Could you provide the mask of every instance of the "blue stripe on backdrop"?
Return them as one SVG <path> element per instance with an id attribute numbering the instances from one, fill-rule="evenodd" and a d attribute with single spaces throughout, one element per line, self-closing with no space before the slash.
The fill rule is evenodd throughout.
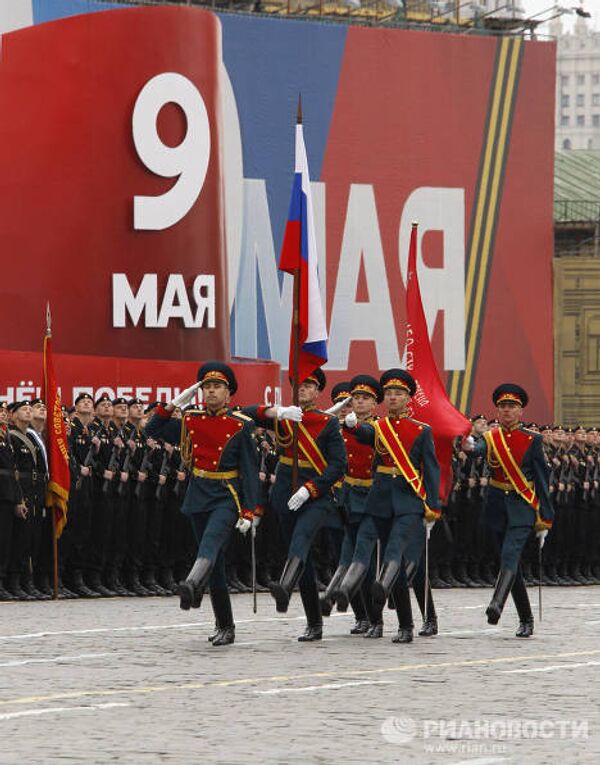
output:
<path id="1" fill-rule="evenodd" d="M 220 17 L 223 28 L 223 56 L 234 90 L 242 130 L 244 177 L 266 179 L 275 250 L 279 254 L 287 216 L 294 161 L 295 122 L 298 96 L 302 95 L 305 141 L 312 180 L 319 180 L 334 105 L 347 31 L 345 26 L 279 19 L 257 18 L 223 13 Z M 249 66 L 248 50 L 258 52 Z"/>
<path id="2" fill-rule="evenodd" d="M 61 18 L 87 13 L 110 10 L 124 7 L 123 4 L 99 2 L 96 0 L 32 0 L 33 20 L 35 24 L 51 21 Z"/>

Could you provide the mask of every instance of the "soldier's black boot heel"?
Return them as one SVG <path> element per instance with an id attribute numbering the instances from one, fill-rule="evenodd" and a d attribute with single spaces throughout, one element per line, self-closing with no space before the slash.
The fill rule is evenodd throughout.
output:
<path id="1" fill-rule="evenodd" d="M 323 616 L 330 616 L 333 605 L 335 601 L 335 595 L 348 569 L 344 566 L 338 566 L 331 579 L 325 591 L 319 596 L 320 604 L 320 611 Z"/>
<path id="2" fill-rule="evenodd" d="M 212 570 L 213 564 L 211 560 L 203 558 L 198 558 L 195 562 L 185 581 L 180 582 L 178 586 L 178 594 L 180 598 L 180 608 L 187 611 L 191 608 L 199 608 L 201 604 L 204 589 Z"/>
<path id="3" fill-rule="evenodd" d="M 304 564 L 301 558 L 295 557 L 287 560 L 280 578 L 279 582 L 273 582 L 270 586 L 270 591 L 272 596 L 276 602 L 276 611 L 283 613 L 287 612 L 292 591 L 300 578 L 304 569 Z"/>
<path id="4" fill-rule="evenodd" d="M 486 614 L 488 623 L 494 625 L 498 623 L 508 596 L 515 580 L 515 573 L 507 569 L 501 569 L 498 575 L 492 599 L 486 611 Z"/>

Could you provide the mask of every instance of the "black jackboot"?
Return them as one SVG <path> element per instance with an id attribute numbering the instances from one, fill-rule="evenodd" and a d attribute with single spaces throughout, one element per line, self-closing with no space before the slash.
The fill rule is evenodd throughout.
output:
<path id="1" fill-rule="evenodd" d="M 397 582 L 394 588 L 394 599 L 398 620 L 398 634 L 392 638 L 392 643 L 409 643 L 413 641 L 413 630 L 414 626 L 412 616 L 412 611 L 410 599 L 410 594 L 408 586 L 400 585 Z"/>
<path id="2" fill-rule="evenodd" d="M 390 593 L 400 572 L 400 562 L 393 560 L 384 562 L 380 575 L 373 584 L 372 591 L 372 598 L 375 607 L 383 609 Z"/>
<path id="3" fill-rule="evenodd" d="M 438 625 L 436 612 L 432 596 L 431 587 L 428 592 L 427 613 L 425 613 L 425 580 L 418 578 L 413 583 L 413 588 L 423 619 L 423 624 L 421 630 L 419 630 L 418 635 L 428 637 L 433 636 L 438 634 Z"/>
<path id="4" fill-rule="evenodd" d="M 4 581 L 3 577 L 0 581 L 0 600 L 7 601 L 13 601 L 17 599 L 15 595 L 8 591 L 4 586 Z"/>
<path id="5" fill-rule="evenodd" d="M 117 596 L 124 597 L 131 595 L 131 594 L 124 586 L 120 580 L 117 568 L 111 568 L 107 575 L 107 584 L 108 588 L 114 592 Z"/>
<path id="6" fill-rule="evenodd" d="M 52 596 L 44 593 L 43 593 L 37 589 L 34 583 L 32 575 L 27 575 L 23 583 L 23 590 L 30 596 L 35 600 L 49 600 Z"/>
<path id="7" fill-rule="evenodd" d="M 348 569 L 344 566 L 338 566 L 331 579 L 325 591 L 319 596 L 321 614 L 324 616 L 330 616 L 335 599 L 337 591 Z"/>
<path id="8" fill-rule="evenodd" d="M 494 566 L 490 562 L 483 564 L 480 568 L 480 573 L 482 581 L 489 587 L 495 586 L 496 576 L 494 572 Z"/>
<path id="9" fill-rule="evenodd" d="M 20 601 L 32 601 L 36 599 L 27 593 L 21 586 L 19 574 L 10 574 L 8 579 L 7 586 L 8 592 L 14 596 L 14 598 Z"/>
<path id="10" fill-rule="evenodd" d="M 97 598 L 101 597 L 99 593 L 93 591 L 85 584 L 81 570 L 75 570 L 72 575 L 71 588 L 74 593 L 83 598 Z"/>
<path id="11" fill-rule="evenodd" d="M 461 585 L 471 588 L 478 587 L 471 579 L 467 570 L 466 562 L 459 562 L 455 568 L 457 581 L 459 581 Z"/>
<path id="12" fill-rule="evenodd" d="M 108 588 L 102 583 L 99 571 L 93 571 L 88 580 L 88 584 L 89 588 L 99 594 L 103 597 L 113 597 L 117 594 Z"/>
<path id="13" fill-rule="evenodd" d="M 519 626 L 516 632 L 516 637 L 523 638 L 528 638 L 533 634 L 534 624 L 534 620 L 527 591 L 525 584 L 521 576 L 517 576 L 512 587 L 512 595 L 519 619 Z"/>
<path id="14" fill-rule="evenodd" d="M 283 613 L 287 612 L 292 591 L 298 582 L 304 570 L 304 564 L 301 558 L 295 557 L 290 559 L 286 560 L 279 582 L 272 583 L 270 587 L 271 594 L 276 602 L 276 611 Z"/>
<path id="15" fill-rule="evenodd" d="M 318 590 L 312 582 L 307 585 L 300 585 L 300 593 L 304 609 L 307 616 L 307 624 L 304 634 L 298 637 L 298 642 L 310 642 L 322 640 L 322 629 L 323 625 Z"/>
<path id="16" fill-rule="evenodd" d="M 147 569 L 143 574 L 141 579 L 142 585 L 154 595 L 163 596 L 167 596 L 171 594 L 157 582 L 154 569 Z"/>
<path id="17" fill-rule="evenodd" d="M 210 594 L 211 602 L 215 616 L 217 629 L 211 640 L 213 646 L 222 646 L 232 644 L 235 639 L 235 630 L 229 593 L 225 590 L 211 590 Z"/>
<path id="18" fill-rule="evenodd" d="M 197 558 L 185 581 L 180 582 L 178 586 L 178 593 L 180 597 L 180 608 L 187 611 L 191 608 L 199 608 L 201 604 L 203 594 L 214 565 L 211 560 L 204 558 Z"/>
<path id="19" fill-rule="evenodd" d="M 501 569 L 498 575 L 494 592 L 490 603 L 486 611 L 487 619 L 488 623 L 494 625 L 498 623 L 508 596 L 515 580 L 515 573 L 507 569 Z"/>
<path id="20" fill-rule="evenodd" d="M 338 612 L 346 612 L 349 604 L 359 590 L 361 584 L 367 573 L 367 567 L 363 564 L 359 562 L 352 562 L 343 579 L 335 596 Z"/>

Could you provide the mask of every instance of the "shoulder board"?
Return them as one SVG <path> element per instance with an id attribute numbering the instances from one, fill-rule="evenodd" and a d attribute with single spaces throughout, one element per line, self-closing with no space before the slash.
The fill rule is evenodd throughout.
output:
<path id="1" fill-rule="evenodd" d="M 422 427 L 430 428 L 431 426 L 427 423 L 420 421 L 419 421 L 414 418 L 406 418 L 408 419 L 413 423 L 419 426 L 424 426 Z"/>
<path id="2" fill-rule="evenodd" d="M 229 415 L 238 419 L 245 420 L 243 421 L 249 422 L 253 422 L 252 418 L 249 416 L 241 412 L 236 410 L 237 411 L 233 411 L 229 412 Z"/>
<path id="3" fill-rule="evenodd" d="M 535 431 L 531 430 L 527 428 L 524 427 L 520 429 L 523 433 L 529 436 L 534 436 L 541 435 Z"/>

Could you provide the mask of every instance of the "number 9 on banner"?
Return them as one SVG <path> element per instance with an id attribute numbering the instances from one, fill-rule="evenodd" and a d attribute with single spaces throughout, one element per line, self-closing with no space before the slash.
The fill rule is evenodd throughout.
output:
<path id="1" fill-rule="evenodd" d="M 134 196 L 134 230 L 163 230 L 175 224 L 187 214 L 200 194 L 207 173 L 211 144 L 208 114 L 203 98 L 196 87 L 189 79 L 178 73 L 167 72 L 158 75 L 149 80 L 139 94 L 133 110 L 132 123 L 133 139 L 139 158 L 149 170 L 160 176 L 178 179 L 168 191 L 159 196 Z M 172 147 L 165 144 L 158 135 L 157 120 L 160 111 L 167 103 L 176 103 L 183 111 L 187 121 L 186 135 L 179 145 Z"/>

